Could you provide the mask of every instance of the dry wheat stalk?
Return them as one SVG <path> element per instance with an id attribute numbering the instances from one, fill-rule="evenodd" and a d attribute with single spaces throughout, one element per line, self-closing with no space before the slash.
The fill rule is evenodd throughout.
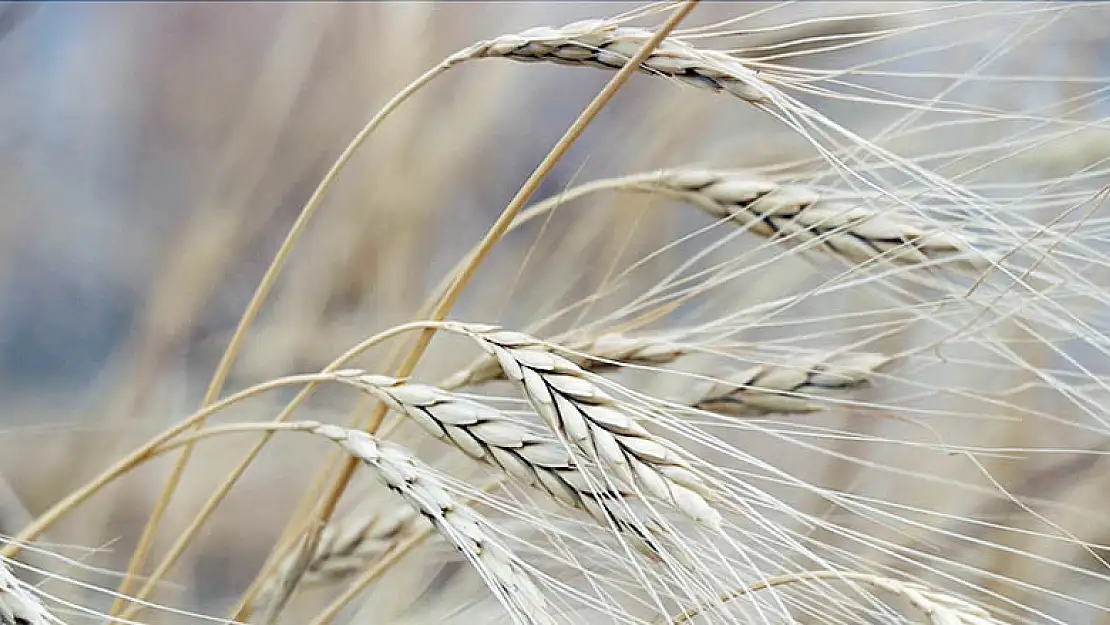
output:
<path id="1" fill-rule="evenodd" d="M 619 480 L 628 485 L 634 484 L 691 518 L 712 527 L 719 527 L 721 515 L 705 500 L 710 491 L 682 457 L 684 452 L 672 443 L 650 433 L 618 402 L 604 392 L 579 365 L 552 352 L 547 345 L 525 334 L 500 330 L 487 326 L 459 325 L 458 330 L 471 336 L 497 359 L 506 377 L 519 385 L 537 412 L 551 428 L 605 468 L 614 471 Z"/>
<path id="2" fill-rule="evenodd" d="M 568 359 L 586 371 L 597 371 L 621 366 L 615 363 L 635 365 L 658 365 L 670 363 L 691 351 L 688 346 L 658 336 L 633 336 L 620 333 L 608 333 L 600 335 L 562 342 Z M 466 368 L 457 372 L 445 380 L 441 387 L 447 389 L 454 389 L 505 378 L 502 369 L 494 356 L 487 354 Z"/>
<path id="3" fill-rule="evenodd" d="M 7 560 L 0 556 L 0 625 L 47 625 L 53 623 L 61 624 L 61 621 L 49 613 L 35 595 L 31 592 L 13 575 L 8 567 Z"/>
<path id="4" fill-rule="evenodd" d="M 887 210 L 881 212 L 859 205 L 824 198 L 818 191 L 802 186 L 784 185 L 740 172 L 693 169 L 667 170 L 629 178 L 621 188 L 668 195 L 697 206 L 715 216 L 735 221 L 758 235 L 778 239 L 788 238 L 795 245 L 817 240 L 830 251 L 853 261 L 887 260 L 905 264 L 921 263 L 947 255 L 963 254 L 968 257 L 962 260 L 977 268 L 983 264 L 973 253 L 969 240 L 918 223 L 906 215 Z"/>
<path id="5" fill-rule="evenodd" d="M 499 468 L 511 477 L 545 492 L 558 502 L 585 511 L 602 523 L 612 522 L 620 529 L 631 532 L 643 542 L 649 553 L 655 553 L 654 540 L 646 532 L 653 525 L 635 517 L 623 500 L 627 493 L 612 489 L 600 489 L 598 477 L 589 478 L 564 445 L 555 440 L 545 439 L 535 435 L 497 409 L 432 386 L 407 383 L 394 378 L 355 371 L 337 372 L 337 381 L 352 385 L 381 399 L 392 409 L 409 417 L 432 436 L 453 445 L 471 457 Z"/>
<path id="6" fill-rule="evenodd" d="M 652 32 L 641 28 L 624 27 L 607 20 L 586 20 L 559 27 L 539 27 L 477 43 L 453 56 L 449 63 L 475 58 L 505 58 L 528 62 L 552 62 L 565 65 L 586 66 L 612 70 L 620 68 L 653 36 Z M 744 66 L 739 59 L 720 51 L 699 49 L 677 38 L 667 38 L 641 63 L 641 70 L 646 73 L 673 78 L 701 88 L 726 92 L 754 104 L 769 103 L 768 89 L 755 72 Z"/>
<path id="7" fill-rule="evenodd" d="M 507 547 L 501 544 L 493 534 L 486 529 L 487 524 L 478 514 L 454 498 L 435 476 L 433 470 L 422 465 L 403 447 L 378 440 L 367 433 L 331 425 L 318 425 L 312 433 L 328 438 L 373 469 L 378 478 L 422 515 L 428 518 L 442 536 L 464 554 L 512 613 L 515 622 L 549 625 L 555 622 L 547 607 L 544 597 Z"/>
<path id="8" fill-rule="evenodd" d="M 693 405 L 698 408 L 726 414 L 742 415 L 758 412 L 794 413 L 822 410 L 822 405 L 806 396 L 853 388 L 865 384 L 876 370 L 891 360 L 883 355 L 870 353 L 840 353 L 808 352 L 799 355 L 792 363 L 784 365 L 763 364 L 749 368 L 729 377 L 727 382 L 714 384 Z"/>

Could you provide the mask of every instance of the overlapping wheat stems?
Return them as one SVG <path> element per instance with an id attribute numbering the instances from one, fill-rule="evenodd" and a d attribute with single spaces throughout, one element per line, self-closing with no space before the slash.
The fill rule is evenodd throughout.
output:
<path id="1" fill-rule="evenodd" d="M 711 491 L 683 457 L 689 455 L 673 443 L 651 433 L 638 422 L 632 410 L 603 391 L 579 365 L 554 353 L 545 343 L 522 333 L 500 330 L 495 327 L 459 324 L 457 330 L 472 337 L 489 353 L 496 358 L 506 377 L 517 384 L 538 413 L 555 432 L 605 469 L 612 471 L 622 484 L 638 487 L 694 520 L 715 528 L 721 524 L 721 514 L 706 500 Z"/>
<path id="2" fill-rule="evenodd" d="M 922 612 L 931 625 L 1002 625 L 1002 621 L 995 618 L 986 610 L 965 600 L 928 587 L 920 583 L 903 581 L 865 573 L 834 571 L 804 571 L 767 579 L 757 584 L 722 595 L 718 601 L 722 603 L 747 596 L 769 588 L 790 584 L 821 580 L 837 581 L 867 585 L 878 590 L 903 597 L 911 606 Z M 674 625 L 688 622 L 703 611 L 705 607 L 692 609 L 669 620 Z"/>
<path id="3" fill-rule="evenodd" d="M 693 407 L 725 414 L 740 415 L 755 413 L 792 413 L 817 411 L 823 408 L 822 404 L 813 400 L 813 395 L 825 395 L 854 388 L 866 384 L 877 370 L 891 360 L 887 356 L 871 353 L 844 353 L 806 352 L 796 356 L 787 364 L 760 364 L 731 375 L 723 382 L 716 383 L 701 394 L 701 398 L 693 402 Z"/>
<path id="4" fill-rule="evenodd" d="M 36 596 L 21 582 L 13 575 L 8 566 L 6 558 L 0 557 L 0 625 L 42 625 L 61 624 L 61 621 L 48 612 Z"/>
<path id="5" fill-rule="evenodd" d="M 367 433 L 331 425 L 319 425 L 311 432 L 335 442 L 350 454 L 372 468 L 377 478 L 433 524 L 439 533 L 468 559 L 502 602 L 508 607 L 515 622 L 542 625 L 553 624 L 555 620 L 548 608 L 543 595 L 508 548 L 489 531 L 487 523 L 474 511 L 454 498 L 436 477 L 433 470 L 422 465 L 403 447 L 379 440 Z"/>
<path id="6" fill-rule="evenodd" d="M 621 67 L 605 86 L 575 120 L 524 183 L 453 278 L 452 284 L 442 293 L 436 293 L 428 316 L 436 322 L 446 318 L 477 269 L 492 249 L 506 233 L 514 220 L 540 186 L 542 182 L 600 112 L 607 105 L 640 65 L 658 46 L 662 44 L 695 7 L 699 0 L 684 0 L 658 30 L 640 44 L 625 67 Z M 339 476 L 321 499 L 314 516 L 320 522 L 303 524 L 307 532 L 313 532 L 328 521 L 353 475 L 356 465 L 348 461 L 341 469 Z M 433 330 L 421 334 L 412 350 L 400 362 L 395 374 L 402 377 L 411 374 L 431 341 Z M 303 519 L 294 518 L 287 526 L 282 539 L 275 547 L 275 553 L 280 553 L 304 532 L 294 531 Z M 253 591 L 260 587 L 261 579 L 255 579 L 233 613 L 234 618 L 244 618 L 249 611 Z M 386 412 L 385 404 L 379 404 L 370 415 L 366 430 L 373 432 L 378 428 Z M 443 68 L 451 66 L 455 61 L 453 56 L 439 66 Z M 406 93 L 419 87 L 414 85 L 405 89 Z M 320 475 L 325 475 L 331 470 L 329 465 Z"/>
<path id="7" fill-rule="evenodd" d="M 614 332 L 560 342 L 560 346 L 565 349 L 565 357 L 586 371 L 598 371 L 626 365 L 660 365 L 670 363 L 693 351 L 690 346 L 659 336 L 639 336 Z M 465 368 L 448 377 L 440 386 L 445 389 L 456 389 L 504 378 L 504 373 L 496 357 L 491 354 L 486 354 Z"/>

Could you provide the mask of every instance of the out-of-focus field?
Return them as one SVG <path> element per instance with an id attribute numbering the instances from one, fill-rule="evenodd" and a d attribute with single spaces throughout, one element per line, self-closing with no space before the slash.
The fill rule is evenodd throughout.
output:
<path id="1" fill-rule="evenodd" d="M 378 106 L 439 59 L 475 41 L 541 24 L 560 24 L 629 10 L 628 3 L 397 3 L 0 4 L 0 398 L 0 532 L 10 534 L 118 457 L 196 407 L 241 312 L 286 231 L 330 163 Z M 231 389 L 283 374 L 318 370 L 361 338 L 411 318 L 439 279 L 476 241 L 609 74 L 595 70 L 484 60 L 463 65 L 406 104 L 360 151 L 330 194 L 267 304 L 228 383 Z M 1078 121 L 1106 120 L 1110 107 L 1098 97 L 1080 111 L 1069 104 L 1105 85 L 1092 82 L 958 80 L 957 75 L 1110 76 L 1110 10 L 1093 5 L 1052 13 L 970 19 L 997 6 L 861 3 L 705 3 L 687 27 L 753 13 L 727 45 L 770 49 L 791 39 L 899 28 L 898 34 L 859 48 L 793 55 L 778 62 L 805 70 L 847 68 L 886 58 L 887 75 L 861 79 L 875 99 L 930 98 Z M 859 433 L 862 439 L 819 442 L 837 454 L 1033 499 L 1052 522 L 1092 544 L 1110 542 L 1104 435 L 1043 420 L 1007 419 L 1003 408 L 977 421 L 954 416 L 984 409 L 973 394 L 915 402 L 938 413 L 927 427 L 964 445 L 1089 449 L 1092 453 L 996 456 L 981 462 L 996 486 L 964 458 L 866 442 L 868 436 L 903 439 L 917 435 L 928 416 L 883 420 L 841 409 L 800 420 Z M 644 196 L 606 194 L 509 236 L 484 266 L 452 317 L 522 327 L 602 288 L 618 270 L 711 220 Z M 693 163 L 729 169 L 763 167 L 814 157 L 812 144 L 766 114 L 728 98 L 637 75 L 545 182 L 537 200 L 586 180 Z M 215 613 L 231 603 L 253 576 L 323 454 L 279 437 L 211 522 L 160 599 Z M 953 516 L 929 522 L 1086 568 L 1098 567 L 1095 550 L 958 523 L 963 515 L 1050 532 L 1005 497 L 912 482 L 825 454 L 798 454 L 782 464 L 804 479 L 883 500 L 902 501 Z M 107 489 L 44 538 L 57 549 L 105 568 L 123 569 L 171 464 L 162 459 Z M 1065 176 L 1110 157 L 1110 132 L 1098 127 L 1019 154 L 965 181 L 999 184 Z M 156 551 L 164 549 L 242 452 L 244 441 L 232 438 L 202 446 L 165 523 Z M 927 549 L 1105 604 L 1110 594 L 1104 581 L 1045 579 L 1035 559 L 932 539 Z M 988 142 L 1035 122 L 955 125 L 882 143 L 910 158 Z M 790 256 L 730 289 L 732 307 L 791 295 L 811 283 L 802 260 Z M 801 94 L 800 99 L 863 137 L 873 137 L 907 109 Z M 655 283 L 694 251 L 678 246 L 636 272 L 626 294 Z M 423 361 L 417 376 L 432 380 L 475 356 L 448 343 Z M 1076 410 L 1060 392 L 1035 388 L 1006 397 L 1043 412 Z M 841 294 L 813 304 L 849 324 L 848 311 L 867 308 L 867 298 Z M 305 411 L 306 418 L 346 412 L 345 394 L 324 392 Z M 998 376 L 983 369 L 983 387 L 1017 387 L 1037 376 L 1009 369 Z M 234 409 L 240 418 L 270 419 L 286 394 Z M 980 381 L 934 366 L 921 379 L 975 388 Z M 1059 367 L 1061 356 L 1030 342 L 1022 347 L 1025 360 Z M 877 404 L 908 396 L 877 385 L 861 397 Z M 1070 352 L 1101 376 L 1100 354 L 1080 345 Z M 1091 616 L 1044 602 L 1063 621 Z M 620 294 L 587 311 L 586 317 L 619 307 Z M 1084 184 L 1094 190 L 1110 181 L 1097 167 Z M 913 336 L 898 336 L 884 343 L 892 352 L 907 348 Z M 359 361 L 368 368 L 384 367 L 385 349 Z M 944 175 L 966 174 L 970 164 L 939 164 Z M 912 27 L 944 19 L 951 24 L 918 31 Z M 1040 596 L 1004 589 L 1037 606 Z M 840 21 L 805 21 L 828 15 L 854 16 Z M 1105 324 L 1105 312 L 1082 311 Z M 794 30 L 760 29 L 795 22 Z M 760 452 L 779 454 L 769 439 Z M 73 546 L 106 550 L 93 556 Z"/>

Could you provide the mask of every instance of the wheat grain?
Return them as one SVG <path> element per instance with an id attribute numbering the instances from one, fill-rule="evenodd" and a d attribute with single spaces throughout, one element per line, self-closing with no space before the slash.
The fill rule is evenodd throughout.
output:
<path id="1" fill-rule="evenodd" d="M 719 218 L 733 220 L 758 235 L 799 244 L 816 241 L 829 251 L 855 262 L 886 260 L 904 264 L 915 264 L 955 254 L 961 254 L 960 260 L 974 267 L 982 267 L 987 260 L 974 252 L 969 238 L 927 227 L 906 215 L 892 210 L 879 211 L 857 204 L 824 198 L 822 193 L 804 186 L 781 184 L 739 172 L 696 169 L 678 169 L 631 177 L 620 188 L 668 195 L 697 206 Z"/>
<path id="2" fill-rule="evenodd" d="M 719 527 L 721 516 L 706 500 L 709 490 L 681 455 L 685 453 L 672 443 L 650 433 L 623 406 L 608 395 L 577 364 L 552 352 L 547 345 L 528 335 L 488 327 L 459 324 L 458 330 L 469 335 L 497 359 L 506 377 L 519 385 L 535 409 L 554 431 L 606 468 L 614 471 L 624 484 L 637 484 L 649 493 L 691 518 L 712 527 Z"/>
<path id="3" fill-rule="evenodd" d="M 0 557 L 0 625 L 37 625 L 60 624 L 61 621 L 49 613 L 36 596 L 25 587 L 11 572 L 8 566 L 6 558 Z"/>
<path id="4" fill-rule="evenodd" d="M 404 383 L 398 379 L 355 371 L 337 373 L 337 381 L 352 385 L 381 399 L 392 409 L 409 417 L 433 437 L 451 444 L 473 458 L 499 468 L 512 478 L 545 492 L 559 503 L 585 511 L 602 523 L 613 523 L 620 529 L 630 532 L 640 540 L 647 553 L 654 555 L 659 551 L 649 533 L 654 524 L 637 517 L 623 500 L 628 494 L 619 490 L 599 488 L 597 477 L 589 478 L 564 445 L 555 440 L 541 438 L 497 409 L 479 402 L 460 397 L 440 388 L 419 384 Z"/>
<path id="5" fill-rule="evenodd" d="M 636 336 L 619 333 L 606 333 L 601 335 L 566 341 L 561 345 L 566 349 L 565 357 L 586 371 L 599 371 L 626 365 L 658 365 L 670 363 L 691 351 L 689 346 L 657 336 Z M 466 368 L 450 376 L 440 386 L 446 389 L 455 389 L 505 378 L 502 369 L 494 356 L 487 354 Z"/>
<path id="6" fill-rule="evenodd" d="M 823 407 L 809 396 L 854 388 L 867 383 L 874 372 L 891 360 L 883 355 L 870 353 L 841 353 L 807 352 L 799 355 L 789 364 L 763 364 L 749 368 L 731 376 L 723 383 L 717 383 L 703 393 L 701 399 L 692 403 L 695 407 L 720 413 L 740 415 L 762 412 L 793 413 L 818 411 Z"/>
<path id="7" fill-rule="evenodd" d="M 418 512 L 430 520 L 440 534 L 466 556 L 510 611 L 516 622 L 543 625 L 553 624 L 555 620 L 549 612 L 544 597 L 510 551 L 487 529 L 488 525 L 481 516 L 452 497 L 430 468 L 420 465 L 407 450 L 400 446 L 380 441 L 367 433 L 331 425 L 319 425 L 312 433 L 328 438 L 373 469 L 378 478 Z"/>
<path id="8" fill-rule="evenodd" d="M 609 70 L 622 68 L 654 33 L 641 28 L 624 27 L 607 20 L 586 20 L 559 27 L 540 27 L 480 42 L 454 55 L 448 62 L 452 63 L 475 58 L 504 58 L 527 62 L 551 62 L 564 65 L 596 67 Z M 673 78 L 700 88 L 727 93 L 754 104 L 769 103 L 768 89 L 755 72 L 744 66 L 740 60 L 724 52 L 699 49 L 678 38 L 671 37 L 664 40 L 641 64 L 640 70 L 646 73 Z"/>

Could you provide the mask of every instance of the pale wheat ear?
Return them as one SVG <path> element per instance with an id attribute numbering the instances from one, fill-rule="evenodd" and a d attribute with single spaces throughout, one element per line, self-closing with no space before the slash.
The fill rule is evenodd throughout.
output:
<path id="1" fill-rule="evenodd" d="M 504 35 L 476 44 L 452 57 L 461 60 L 473 58 L 503 58 L 527 62 L 551 62 L 564 65 L 603 68 L 610 70 L 622 68 L 654 33 L 643 28 L 625 27 L 608 20 L 587 20 L 558 27 L 538 27 L 515 34 Z M 769 89 L 754 71 L 747 68 L 738 59 L 723 52 L 699 49 L 673 36 L 665 40 L 641 63 L 640 71 L 677 80 L 700 88 L 727 93 L 752 104 L 763 105 L 770 103 Z"/>
<path id="2" fill-rule="evenodd" d="M 514 555 L 490 532 L 488 523 L 469 507 L 455 500 L 429 467 L 423 466 L 403 447 L 381 441 L 366 433 L 330 425 L 322 425 L 312 429 L 311 433 L 330 439 L 374 471 L 377 478 L 433 524 L 443 538 L 458 549 L 474 567 L 509 612 L 514 622 L 539 625 L 548 625 L 556 622 L 548 607 L 544 597 Z"/>
<path id="3" fill-rule="evenodd" d="M 807 352 L 796 355 L 786 364 L 761 364 L 727 376 L 725 382 L 717 383 L 703 392 L 701 398 L 691 403 L 694 407 L 724 414 L 747 415 L 762 413 L 786 413 L 811 412 L 823 409 L 823 404 L 814 400 L 815 396 L 828 395 L 849 390 L 868 383 L 872 375 L 891 360 L 886 356 L 870 353 L 841 353 Z"/>
<path id="4" fill-rule="evenodd" d="M 305 563 L 293 557 L 282 562 L 275 574 L 260 590 L 258 602 L 263 606 L 274 606 L 288 600 L 290 594 L 280 587 L 282 580 L 297 578 L 304 587 L 342 582 L 365 568 L 376 558 L 386 553 L 401 541 L 414 534 L 423 520 L 412 507 L 393 508 L 383 511 L 380 505 L 363 505 L 341 518 L 336 518 L 321 532 L 316 545 Z"/>
<path id="5" fill-rule="evenodd" d="M 630 184 L 628 188 L 673 196 L 693 204 L 720 218 L 736 221 L 756 234 L 797 244 L 815 241 L 829 252 L 855 262 L 891 261 L 906 264 L 917 264 L 944 257 L 959 255 L 959 260 L 973 269 L 981 269 L 991 264 L 972 247 L 973 239 L 940 231 L 898 211 L 877 211 L 861 205 L 825 199 L 820 192 L 800 185 L 784 185 L 740 172 L 689 169 L 661 171 Z"/>
<path id="6" fill-rule="evenodd" d="M 804 571 L 775 577 L 757 584 L 722 595 L 719 603 L 740 599 L 770 588 L 815 581 L 833 581 L 870 587 L 894 595 L 901 596 L 907 603 L 921 612 L 931 625 L 1004 625 L 1003 621 L 997 620 L 986 610 L 961 598 L 931 588 L 921 583 L 902 581 L 887 577 L 848 571 Z M 657 625 L 678 625 L 689 622 L 709 606 L 689 610 Z"/>
<path id="7" fill-rule="evenodd" d="M 626 499 L 630 494 L 618 489 L 604 487 L 598 476 L 591 476 L 585 467 L 557 440 L 541 437 L 495 408 L 432 386 L 405 383 L 394 378 L 351 371 L 338 376 L 338 381 L 353 386 L 382 400 L 393 410 L 407 416 L 433 437 L 452 445 L 470 457 L 500 469 L 509 477 L 541 491 L 562 505 L 585 511 L 603 526 L 612 526 L 637 538 L 634 546 L 654 557 L 659 549 L 651 533 L 662 521 L 640 516 L 630 508 Z"/>
<path id="8" fill-rule="evenodd" d="M 692 469 L 686 459 L 690 455 L 671 442 L 651 433 L 639 423 L 634 412 L 608 395 L 575 363 L 554 353 L 547 345 L 528 335 L 481 326 L 459 324 L 458 331 L 471 337 L 496 358 L 506 377 L 518 386 L 547 425 L 560 437 L 606 470 L 612 471 L 622 484 L 643 490 L 690 518 L 714 529 L 721 529 L 722 516 L 708 501 L 711 490 Z"/>

